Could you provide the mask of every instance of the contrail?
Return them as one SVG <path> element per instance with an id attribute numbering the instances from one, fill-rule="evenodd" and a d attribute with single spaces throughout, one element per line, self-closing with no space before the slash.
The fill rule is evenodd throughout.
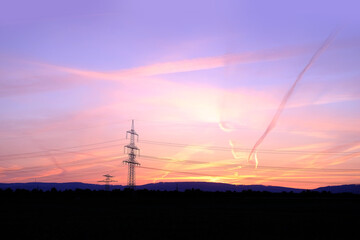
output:
<path id="1" fill-rule="evenodd" d="M 326 49 L 330 44 L 332 42 L 338 31 L 333 32 L 335 33 L 330 34 L 330 35 L 315 53 L 310 60 L 303 70 L 300 73 L 291 87 L 285 95 L 282 100 L 277 110 L 270 123 L 263 134 L 262 135 L 257 141 L 253 147 L 249 155 L 248 160 L 249 161 L 259 145 L 260 145 L 268 134 L 275 126 L 288 100 L 293 93 L 297 84 L 302 78 L 306 71 L 311 67 L 315 60 L 319 57 L 321 53 L 325 51 Z"/>
<path id="2" fill-rule="evenodd" d="M 257 153 L 256 151 L 254 157 L 255 155 L 255 168 L 257 168 L 258 164 Z"/>

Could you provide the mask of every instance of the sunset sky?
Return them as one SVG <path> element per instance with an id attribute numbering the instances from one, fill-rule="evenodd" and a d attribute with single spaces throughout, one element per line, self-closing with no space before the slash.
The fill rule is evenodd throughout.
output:
<path id="1" fill-rule="evenodd" d="M 137 145 L 142 151 L 137 159 L 141 166 L 136 169 L 136 184 L 172 181 L 202 181 L 238 184 L 260 184 L 313 189 L 320 186 L 360 183 L 360 4 L 356 1 L 223 1 L 164 1 L 108 1 L 70 0 L 52 1 L 3 0 L 0 9 L 0 182 L 76 182 L 97 183 L 108 172 L 122 185 L 127 184 L 127 166 L 121 162 L 127 158 L 123 146 L 129 142 L 124 133 L 131 128 L 131 120 L 135 119 L 135 129 L 140 136 Z M 285 95 L 314 54 L 332 33 L 334 38 L 303 75 L 286 104 L 276 124 L 248 161 L 250 151 L 269 125 Z"/>

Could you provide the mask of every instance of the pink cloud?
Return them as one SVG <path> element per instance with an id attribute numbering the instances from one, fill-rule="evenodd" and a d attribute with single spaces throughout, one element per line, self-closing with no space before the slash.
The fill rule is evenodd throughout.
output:
<path id="1" fill-rule="evenodd" d="M 109 72 L 104 72 L 84 70 L 38 62 L 30 62 L 32 63 L 55 70 L 72 74 L 91 79 L 96 79 L 117 81 L 128 80 L 129 78 L 133 78 L 147 76 L 152 76 L 173 73 L 186 72 L 211 69 L 223 67 L 228 65 L 250 63 L 254 62 L 273 61 L 287 58 L 302 54 L 310 48 L 306 46 L 307 47 L 291 47 L 283 49 L 277 49 L 254 52 L 241 53 L 237 54 L 229 54 L 218 56 L 198 58 L 158 63 L 133 68 Z"/>

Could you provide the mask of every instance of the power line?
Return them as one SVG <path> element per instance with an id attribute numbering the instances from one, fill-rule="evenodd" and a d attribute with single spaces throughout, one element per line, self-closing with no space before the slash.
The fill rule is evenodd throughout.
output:
<path id="1" fill-rule="evenodd" d="M 94 164 L 107 163 L 124 159 L 123 155 L 120 156 L 116 155 L 111 155 L 109 156 L 100 156 L 88 159 L 77 160 L 63 163 L 61 165 L 62 167 L 79 166 L 83 165 L 85 163 L 90 164 Z M 59 168 L 53 165 L 55 164 L 46 164 L 48 165 L 43 165 L 35 166 L 19 169 L 5 169 L 0 172 L 1 173 L 14 172 L 18 173 L 19 172 L 23 172 L 24 173 L 32 171 L 40 171 L 50 167 L 56 168 Z M 99 161 L 93 161 L 91 160 L 102 159 Z M 112 160 L 104 160 L 104 158 L 110 159 Z M 118 157 L 117 159 L 113 159 L 114 157 Z M 88 162 L 91 161 L 93 162 Z"/>
<path id="2" fill-rule="evenodd" d="M 97 156 L 85 151 L 107 148 L 118 147 L 119 144 L 108 145 L 108 144 L 122 141 L 126 138 L 112 140 L 55 149 L 49 149 L 41 151 L 0 155 L 0 158 L 8 158 L 0 161 L 20 159 L 26 158 L 45 157 L 61 155 L 68 154 L 77 154 L 89 156 L 94 158 L 78 160 L 61 164 L 61 167 L 77 166 L 86 164 L 95 165 L 101 163 L 117 161 L 121 158 L 117 155 L 107 156 L 112 160 L 105 160 L 106 157 Z M 182 171 L 178 169 L 169 169 L 141 166 L 145 169 L 157 171 L 162 171 L 181 174 L 208 177 L 216 177 L 241 180 L 258 180 L 269 181 L 292 182 L 311 183 L 332 184 L 327 182 L 304 181 L 277 179 L 269 179 L 262 177 L 244 177 L 232 175 L 227 176 L 216 174 L 211 174 L 188 171 Z M 225 151 L 230 153 L 232 150 L 250 152 L 251 148 L 233 148 L 215 145 L 211 146 L 199 146 L 179 143 L 145 140 L 140 141 L 145 144 L 158 145 L 172 147 L 186 147 L 219 151 Z M 293 167 L 271 166 L 259 166 L 258 170 L 285 171 L 285 170 L 296 171 L 323 172 L 338 172 L 359 173 L 360 169 L 337 169 L 315 168 L 301 168 Z M 127 132 L 131 134 L 131 143 L 125 147 L 132 149 L 129 155 L 129 160 L 124 162 L 129 164 L 129 173 L 128 186 L 135 186 L 135 174 L 133 165 L 138 164 L 135 160 L 135 154 L 133 150 L 138 150 L 134 143 L 134 135 L 137 135 L 132 125 L 132 129 Z M 360 154 L 360 152 L 347 152 L 331 151 L 323 152 L 286 150 L 263 149 L 257 152 L 273 154 L 318 154 L 322 155 L 341 154 Z M 159 161 L 178 164 L 206 164 L 220 162 L 215 161 L 177 160 L 170 158 L 164 158 L 146 155 L 141 157 L 153 161 Z M 17 173 L 27 173 L 31 171 L 43 171 L 54 164 L 51 165 L 32 167 L 26 169 L 12 170 L 3 170 L 0 173 L 16 172 Z M 249 169 L 249 166 L 242 166 L 238 171 Z M 221 167 L 228 165 L 235 165 L 235 163 L 226 163 Z M 86 174 L 83 172 L 76 174 L 81 176 Z M 70 176 L 77 175 L 72 172 Z M 116 159 L 111 159 L 114 157 L 119 157 Z M 230 170 L 222 169 L 229 172 Z M 56 167 L 60 169 L 57 165 Z"/>
<path id="3" fill-rule="evenodd" d="M 169 169 L 159 168 L 150 167 L 142 166 L 143 169 L 162 171 L 182 174 L 199 176 L 216 177 L 221 177 L 230 178 L 227 176 L 212 174 L 208 174 L 195 172 L 181 171 Z M 360 171 L 360 169 L 325 169 L 303 168 L 294 168 L 282 167 L 278 167 L 266 166 L 269 168 L 273 168 L 282 170 L 285 169 L 306 170 L 315 170 L 319 171 L 323 170 L 336 171 L 336 170 L 341 171 Z M 338 184 L 336 183 L 321 182 L 309 181 L 287 180 L 271 179 L 260 178 L 254 177 L 250 177 L 252 178 L 245 178 L 248 179 L 260 180 L 269 181 L 290 182 L 311 183 L 332 184 Z M 73 161 L 75 162 L 67 163 L 63 164 L 63 166 L 75 166 L 80 165 L 81 165 L 81 163 L 85 161 L 78 162 L 80 161 Z M 92 164 L 97 163 L 101 163 L 105 162 L 103 159 L 105 158 L 103 157 L 92 158 L 94 159 L 102 159 L 102 160 L 98 161 L 90 163 Z M 11 171 L 20 172 L 24 172 L 24 170 L 9 170 L 6 172 Z M 106 161 L 107 162 L 118 161 L 118 159 L 113 159 L 109 161 Z M 145 156 L 155 159 L 158 157 Z M 28 170 L 29 171 L 33 171 L 34 166 L 33 168 Z M 232 178 L 236 178 L 238 177 L 232 176 L 230 177 Z M 168 159 L 166 158 L 159 158 L 160 159 Z M 41 167 L 47 167 L 45 166 L 38 166 Z M 107 156 L 110 158 L 113 156 Z M 84 160 L 88 162 L 88 159 Z"/>
<path id="4" fill-rule="evenodd" d="M 74 128 L 67 129 L 61 128 L 62 133 L 64 131 L 69 131 L 69 132 L 85 130 L 95 128 L 112 125 L 116 125 L 125 122 L 129 121 L 127 120 L 123 120 L 121 121 L 111 122 L 107 123 L 90 126 L 86 127 L 76 128 Z M 24 138 L 24 136 L 32 134 L 30 133 L 28 134 L 23 134 L 22 136 L 10 137 L 4 138 L 0 138 L 0 140 L 6 140 L 17 139 Z M 45 131 L 40 132 L 40 134 L 49 132 L 49 130 Z M 39 132 L 36 133 L 39 134 Z M 52 130 L 54 129 L 49 129 Z"/>
<path id="5" fill-rule="evenodd" d="M 257 169 L 283 170 L 305 171 L 324 171 L 335 172 L 339 171 L 350 172 L 360 172 L 360 169 L 348 169 L 328 168 L 306 168 L 294 167 L 274 166 L 267 166 L 259 165 Z M 213 162 L 207 161 L 180 160 L 180 161 L 169 158 L 164 158 L 152 156 L 144 155 L 143 155 L 139 157 L 142 158 L 149 158 L 155 161 L 159 160 L 160 161 L 168 161 L 168 163 L 179 164 L 208 164 L 218 162 L 218 161 Z M 243 169 L 247 169 L 251 168 L 255 169 L 254 167 L 249 165 L 242 166 L 239 170 Z"/>
<path id="6" fill-rule="evenodd" d="M 117 139 L 119 140 L 114 140 L 103 142 L 95 143 L 91 144 L 81 145 L 63 148 L 55 149 L 49 149 L 41 151 L 16 154 L 14 154 L 0 155 L 0 158 L 7 158 L 5 159 L 1 159 L 0 161 L 13 160 L 18 159 L 29 158 L 40 157 L 44 157 L 48 156 L 48 153 L 54 151 L 63 151 L 69 149 L 79 148 L 87 146 L 92 146 L 106 144 L 104 143 L 116 142 L 124 140 L 125 139 Z M 117 144 L 115 145 L 109 145 L 98 147 L 83 149 L 81 150 L 84 151 L 108 148 L 114 147 L 118 147 L 119 145 Z M 64 152 L 66 153 L 61 153 L 55 155 L 61 155 L 69 153 L 70 152 Z"/>
<path id="7" fill-rule="evenodd" d="M 258 169 L 264 169 L 277 170 L 281 171 L 283 170 L 306 171 L 340 171 L 355 172 L 359 172 L 360 170 L 360 169 L 342 169 L 332 168 L 328 169 L 324 168 L 304 168 L 294 167 L 274 166 L 259 166 Z M 146 155 L 142 155 L 141 158 L 153 159 L 151 160 L 154 161 L 159 161 L 177 164 L 205 164 L 214 163 L 214 161 L 211 162 L 209 161 L 183 160 L 176 160 L 176 161 L 172 158 L 166 158 Z M 93 148 L 82 149 L 81 151 L 67 151 L 59 149 L 50 149 L 47 151 L 61 151 L 61 153 L 53 154 L 54 155 L 73 154 L 77 154 L 89 156 L 94 156 L 98 158 L 102 158 L 93 154 L 81 152 L 83 151 L 87 151 L 97 149 L 109 148 L 114 147 L 118 147 L 118 145 L 111 145 L 109 146 L 104 146 Z M 35 155 L 37 156 L 33 156 L 21 157 L 24 158 L 31 158 L 43 156 L 47 157 L 49 155 Z M 108 157 L 115 157 L 118 155 L 112 155 Z M 243 166 L 243 167 L 248 168 L 250 167 Z M 95 145 L 93 144 L 87 144 L 90 145 Z M 82 145 L 80 146 L 84 146 L 86 145 Z M 76 147 L 72 147 L 70 148 L 74 148 Z M 13 170 L 9 170 L 7 171 L 11 171 Z"/>
<path id="8" fill-rule="evenodd" d="M 156 170 L 161 171 L 177 173 L 191 175 L 201 176 L 218 177 L 223 177 L 225 176 L 210 174 L 212 175 L 208 174 L 196 173 L 192 172 L 188 172 L 173 170 L 165 169 L 161 168 L 157 168 L 141 166 L 141 168 L 152 170 Z"/>
<path id="9" fill-rule="evenodd" d="M 202 176 L 211 177 L 217 177 L 230 178 L 237 179 L 240 177 L 232 176 L 226 176 L 211 174 L 204 174 L 200 173 L 188 172 L 166 169 L 161 168 L 157 168 L 141 166 L 141 168 L 152 170 L 162 171 L 167 172 L 183 174 L 190 175 Z M 241 180 L 249 180 L 247 179 L 256 180 L 270 181 L 285 182 L 290 182 L 305 183 L 309 183 L 328 184 L 344 184 L 342 183 L 327 182 L 307 181 L 290 180 L 274 179 L 268 179 L 257 177 L 248 177 L 244 178 L 241 178 Z"/>
<path id="10" fill-rule="evenodd" d="M 303 171 L 321 171 L 336 172 L 340 171 L 341 172 L 359 172 L 360 170 L 360 169 L 344 169 L 332 168 L 328 169 L 324 168 L 304 168 L 294 167 L 274 166 L 259 166 L 258 170 L 259 169 L 266 169 L 282 171 L 284 170 Z M 174 161 L 174 159 L 170 158 L 164 158 L 153 156 L 144 155 L 140 158 L 145 158 L 152 159 L 152 161 L 159 161 L 171 163 L 176 164 L 192 164 L 190 165 L 197 164 L 205 164 L 214 163 L 214 161 L 212 162 L 207 161 L 183 160 L 178 160 Z M 62 151 L 64 152 L 59 154 L 63 154 L 79 154 L 89 156 L 94 156 L 97 158 L 102 158 L 95 155 L 78 151 L 66 151 L 57 149 L 53 149 L 50 151 Z M 99 148 L 92 148 L 88 149 L 84 149 L 82 150 L 85 151 L 89 150 L 98 149 Z M 108 147 L 112 147 L 116 146 L 117 147 L 119 145 L 113 145 L 111 146 L 105 146 Z M 117 155 L 112 155 L 108 157 L 117 157 Z M 250 167 L 244 166 L 242 167 L 247 169 Z M 7 171 L 18 171 L 16 170 L 4 170 Z M 54 154 L 54 155 L 58 155 L 58 154 Z M 105 147 L 100 147 L 103 148 Z"/>
<path id="11" fill-rule="evenodd" d="M 178 160 L 174 161 L 174 159 L 170 158 L 166 158 L 153 156 L 145 155 L 141 155 L 140 158 L 146 158 L 151 159 L 157 161 L 157 160 L 164 161 L 170 163 L 188 164 L 206 164 L 211 162 L 198 161 L 194 160 Z"/>
<path id="12" fill-rule="evenodd" d="M 251 149 L 249 148 L 233 148 L 218 146 L 199 146 L 180 143 L 165 142 L 146 140 L 141 140 L 140 142 L 147 144 L 158 145 L 163 145 L 173 147 L 189 147 L 197 149 L 203 149 L 219 151 L 227 151 L 231 152 L 232 150 L 243 151 L 251 151 Z M 264 149 L 263 150 L 259 150 L 257 151 L 263 153 L 284 154 L 318 154 L 323 155 L 342 154 L 360 154 L 360 152 L 351 152 L 329 151 L 325 152 L 307 151 L 286 150 Z"/>
<path id="13" fill-rule="evenodd" d="M 61 151 L 63 152 L 52 154 L 56 156 L 62 155 L 73 154 L 88 155 L 92 155 L 89 153 L 85 153 L 78 151 L 65 151 L 57 149 L 49 149 L 48 151 L 43 154 L 27 156 L 11 158 L 4 159 L 0 160 L 1 161 L 15 160 L 20 159 L 33 158 L 44 157 L 48 157 L 48 154 L 52 152 L 53 151 Z M 119 147 L 118 143 L 117 145 L 113 145 L 98 147 L 84 149 L 82 149 L 87 151 L 92 150 L 103 149 L 108 148 Z"/>
<path id="14" fill-rule="evenodd" d="M 57 149 L 49 149 L 45 151 L 32 152 L 16 154 L 12 154 L 4 155 L 0 156 L 1 157 L 7 156 L 9 157 L 11 156 L 20 158 L 44 156 L 49 156 L 47 155 L 39 155 L 39 153 L 47 153 L 55 151 L 63 152 L 57 154 L 80 154 L 90 156 L 95 156 L 94 154 L 77 151 L 66 151 L 66 149 L 72 149 L 90 146 L 102 145 L 103 144 L 125 140 L 123 139 L 116 139 L 114 140 L 100 142 Z M 331 172 L 335 171 L 354 172 L 359 172 L 360 169 L 336 169 L 314 168 L 299 168 L 293 167 L 271 166 L 259 166 L 259 169 L 267 169 L 279 171 L 287 170 L 302 171 L 326 171 Z M 148 158 L 154 160 L 167 161 L 171 163 L 188 164 L 200 164 L 215 163 L 213 162 L 206 162 L 202 161 L 186 160 L 174 161 L 174 159 L 168 158 L 161 158 L 153 156 L 146 156 L 146 155 L 142 158 Z M 188 172 L 173 170 L 158 168 L 142 167 L 151 170 L 155 170 L 178 173 L 185 174 L 195 175 L 199 176 L 203 176 L 224 177 L 219 175 Z M 168 145 L 178 147 L 190 146 L 186 144 L 165 142 L 152 141 L 146 140 L 141 141 L 151 144 Z M 45 168 L 51 166 L 50 165 L 46 166 L 31 167 L 26 169 L 14 170 L 5 170 L 1 172 L 20 172 L 33 171 L 37 168 Z M 61 164 L 64 166 L 74 166 L 83 164 L 82 162 L 87 162 L 88 164 L 89 159 L 84 160 L 76 161 Z M 111 145 L 109 146 L 101 146 L 93 148 L 82 149 L 82 151 L 87 151 L 102 148 L 116 147 L 119 145 Z M 91 164 L 101 163 L 105 162 L 102 157 L 96 157 L 95 159 L 103 159 L 92 163 Z M 215 150 L 215 148 L 224 150 L 229 151 L 230 149 L 228 148 L 212 146 Z M 321 183 L 319 182 L 312 182 L 304 181 L 307 183 Z M 267 181 L 276 181 L 275 179 L 271 180 L 267 179 Z M 117 157 L 117 155 L 109 156 L 110 157 Z M 293 180 L 286 180 L 287 182 L 291 182 Z M 358 152 L 351 152 L 356 154 L 360 152 Z M 346 153 L 344 152 L 336 152 L 339 153 Z M 300 182 L 299 180 L 294 182 Z M 119 159 L 114 159 L 114 161 Z"/>
<path id="15" fill-rule="evenodd" d="M 290 170 L 297 171 L 321 172 L 323 171 L 328 172 L 352 172 L 356 173 L 360 172 L 360 169 L 346 169 L 330 168 L 332 169 L 326 168 L 302 168 L 294 167 L 272 166 L 260 166 L 256 169 L 251 166 L 243 166 L 239 170 L 252 168 L 252 169 L 257 170 L 266 169 L 278 171 Z M 141 158 L 151 159 L 151 161 L 158 161 L 171 163 L 176 164 L 191 164 L 189 165 L 198 164 L 204 164 L 215 163 L 208 161 L 202 161 L 186 160 L 174 161 L 174 159 L 168 158 L 164 158 L 153 156 L 143 155 L 139 157 Z M 66 167 L 71 166 L 75 166 L 80 165 L 84 162 L 89 163 L 89 161 L 96 159 L 100 159 L 116 157 L 123 158 L 123 156 L 114 155 L 104 156 L 98 156 L 91 154 L 96 157 L 88 159 L 69 162 L 63 163 L 62 166 Z M 33 171 L 37 168 L 44 168 L 49 167 L 54 165 L 49 163 L 49 165 L 45 165 L 26 168 L 27 169 L 13 170 L 3 170 L 3 172 L 16 172 Z M 111 161 L 100 160 L 102 161 L 91 162 L 90 164 L 99 163 L 109 162 Z M 88 155 L 87 153 L 75 152 L 77 154 L 81 154 Z M 113 162 L 118 159 L 114 159 Z"/>
<path id="16" fill-rule="evenodd" d="M 80 148 L 88 146 L 93 146 L 122 141 L 126 138 L 122 138 L 120 139 L 116 139 L 100 142 L 88 144 L 74 146 L 56 149 L 52 149 L 40 151 L 19 153 L 15 154 L 10 154 L 0 155 L 0 158 L 9 158 L 7 160 L 11 160 L 23 158 L 42 157 L 44 153 L 46 155 L 51 151 L 57 151 L 69 149 Z M 248 148 L 238 148 L 232 149 L 227 147 L 217 146 L 198 146 L 181 143 L 164 142 L 156 141 L 144 140 L 139 141 L 146 144 L 167 146 L 174 147 L 189 147 L 197 149 L 203 149 L 219 151 L 227 151 L 231 152 L 231 150 L 246 151 L 252 151 Z M 322 155 L 343 154 L 360 154 L 360 152 L 344 152 L 336 151 L 326 152 L 304 151 L 277 150 L 264 149 L 257 151 L 262 153 L 279 154 L 317 154 Z M 118 145 L 113 145 L 111 146 L 107 146 L 89 149 L 86 150 L 100 149 L 103 148 L 114 147 Z"/>
<path id="17" fill-rule="evenodd" d="M 102 142 L 98 142 L 89 144 L 73 146 L 69 147 L 62 148 L 56 149 L 59 150 L 63 150 L 76 148 L 89 146 L 105 144 L 106 143 L 118 142 L 119 141 L 125 140 L 125 138 L 120 138 L 122 139 L 115 139 Z M 14 154 L 12 154 L 0 155 L 0 157 L 16 156 L 21 155 L 33 154 L 47 152 L 47 150 L 43 151 L 29 152 Z"/>

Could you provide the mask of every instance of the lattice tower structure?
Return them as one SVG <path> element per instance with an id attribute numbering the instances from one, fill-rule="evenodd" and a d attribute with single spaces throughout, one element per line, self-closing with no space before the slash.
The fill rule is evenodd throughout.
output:
<path id="1" fill-rule="evenodd" d="M 107 174 L 103 175 L 105 178 L 105 180 L 97 181 L 100 182 L 104 182 L 105 184 L 105 191 L 109 191 L 110 189 L 110 182 L 116 182 L 118 181 L 111 179 L 115 176 L 108 175 L 110 174 Z"/>
<path id="2" fill-rule="evenodd" d="M 135 145 L 135 135 L 137 139 L 138 142 L 139 135 L 135 132 L 134 125 L 134 120 L 132 120 L 132 125 L 131 130 L 127 131 L 126 133 L 126 137 L 127 139 L 129 135 L 130 137 L 130 142 L 129 144 L 124 146 L 124 152 L 127 152 L 129 157 L 128 156 L 128 160 L 123 161 L 123 163 L 128 165 L 128 178 L 127 183 L 129 188 L 134 188 L 136 185 L 136 181 L 135 168 L 136 166 L 140 166 L 140 163 L 136 161 L 136 156 L 141 154 L 140 153 L 140 149 Z"/>

